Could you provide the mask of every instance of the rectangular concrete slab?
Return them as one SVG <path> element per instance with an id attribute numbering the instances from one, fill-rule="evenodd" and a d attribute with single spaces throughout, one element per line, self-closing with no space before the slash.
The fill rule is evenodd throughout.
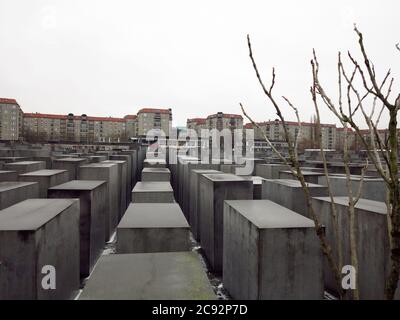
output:
<path id="1" fill-rule="evenodd" d="M 312 218 L 309 215 L 305 195 L 300 183 L 298 180 L 286 179 L 266 179 L 262 181 L 262 199 L 270 200 L 289 209 L 306 217 Z M 324 196 L 328 195 L 327 187 L 315 184 L 308 183 L 309 193 L 310 191 L 311 196 Z"/>
<path id="2" fill-rule="evenodd" d="M 41 170 L 30 172 L 23 174 L 19 174 L 19 181 L 26 181 L 37 182 L 39 186 L 39 198 L 47 198 L 48 192 L 48 188 L 64 183 L 69 181 L 69 175 L 68 171 L 64 170 L 50 169 L 44 169 L 46 170 Z"/>
<path id="3" fill-rule="evenodd" d="M 27 199 L 38 198 L 39 192 L 39 188 L 38 183 L 32 182 L 26 182 L 8 181 L 6 182 L 0 182 L 0 210 L 4 209 Z"/>
<path id="4" fill-rule="evenodd" d="M 18 173 L 15 171 L 4 170 L 0 170 L 0 181 L 18 181 Z"/>
<path id="5" fill-rule="evenodd" d="M 262 300 L 279 299 L 323 299 L 324 288 L 323 283 L 323 264 L 322 251 L 314 227 L 313 221 L 277 204 L 267 200 L 236 200 L 232 201 L 225 201 L 224 218 L 223 282 L 225 287 L 234 299 L 258 299 Z"/>
<path id="6" fill-rule="evenodd" d="M 190 252 L 177 252 L 173 253 L 120 254 L 107 255 L 101 257 L 85 287 L 79 298 L 81 300 L 100 300 L 104 299 L 111 300 L 207 300 L 216 298 L 196 253 Z"/>
<path id="7" fill-rule="evenodd" d="M 105 220 L 107 213 L 108 207 L 106 203 L 107 195 L 107 185 L 106 181 L 73 180 L 63 184 L 53 187 L 49 189 L 49 198 L 75 198 L 80 200 L 80 226 L 79 230 L 80 234 L 80 275 L 82 279 L 89 276 L 105 244 L 104 233 L 105 235 Z"/>
<path id="8" fill-rule="evenodd" d="M 202 174 L 200 177 L 200 195 L 199 202 L 201 203 L 200 212 L 200 241 L 211 270 L 221 274 L 222 271 L 223 243 L 223 213 L 225 200 L 251 200 L 253 197 L 253 182 L 232 174 Z"/>
<path id="9" fill-rule="evenodd" d="M 67 170 L 69 175 L 69 180 L 76 180 L 78 177 L 79 167 L 89 162 L 86 158 L 63 158 L 61 159 L 54 159 L 53 161 L 52 168 L 55 169 L 60 169 Z"/>
<path id="10" fill-rule="evenodd" d="M 76 294 L 79 288 L 79 201 L 74 199 L 28 199 L 1 211 L 0 212 L 0 272 L 0 300 L 13 299 L 37 299 L 41 300 L 62 299 L 72 299 Z M 47 273 L 47 266 L 53 266 L 56 271 L 56 288 L 52 290 L 45 290 L 41 285 L 44 275 L 42 269 Z"/>
<path id="11" fill-rule="evenodd" d="M 142 173 L 142 177 L 141 181 L 170 181 L 170 170 L 166 168 L 143 168 Z"/>
<path id="12" fill-rule="evenodd" d="M 132 203 L 174 203 L 174 198 L 173 191 L 170 182 L 164 181 L 145 181 L 141 182 L 138 182 L 135 186 L 132 192 Z"/>
<path id="13" fill-rule="evenodd" d="M 279 179 L 279 172 L 284 170 L 288 170 L 290 168 L 286 165 L 282 164 L 263 164 L 257 163 L 256 166 L 256 170 L 255 174 L 256 176 L 260 176 L 266 179 Z"/>
<path id="14" fill-rule="evenodd" d="M 46 169 L 46 163 L 43 161 L 22 161 L 18 162 L 8 163 L 4 165 L 4 169 L 7 170 L 15 171 L 19 174 L 23 174 L 29 172 Z"/>
<path id="15" fill-rule="evenodd" d="M 217 174 L 222 172 L 217 170 L 203 169 L 194 169 L 190 171 L 190 178 L 189 193 L 190 197 L 189 202 L 189 211 L 188 218 L 192 233 L 193 236 L 196 241 L 200 241 L 200 208 L 201 204 L 199 201 L 199 175 L 204 174 Z"/>
<path id="16" fill-rule="evenodd" d="M 173 203 L 133 203 L 128 208 L 117 229 L 117 253 L 139 253 L 162 252 L 185 251 L 189 250 L 189 226 L 181 210 L 177 204 Z"/>
<path id="17" fill-rule="evenodd" d="M 108 195 L 106 201 L 108 208 L 106 217 L 105 222 L 105 241 L 108 241 L 112 235 L 118 223 L 119 212 L 118 209 L 119 201 L 118 190 L 118 165 L 114 163 L 95 163 L 87 165 L 81 166 L 79 169 L 79 180 L 94 180 L 107 181 L 107 193 Z"/>

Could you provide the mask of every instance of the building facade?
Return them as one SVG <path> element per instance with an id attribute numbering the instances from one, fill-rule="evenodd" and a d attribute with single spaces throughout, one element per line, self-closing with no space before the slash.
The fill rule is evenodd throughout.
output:
<path id="1" fill-rule="evenodd" d="M 201 135 L 201 130 L 206 129 L 208 129 L 207 123 L 207 119 L 205 118 L 195 118 L 191 119 L 187 119 L 187 129 L 190 129 L 195 130 L 199 138 Z"/>
<path id="2" fill-rule="evenodd" d="M 170 109 L 143 108 L 138 111 L 137 118 L 137 137 L 145 137 L 149 131 L 153 129 L 161 131 L 164 133 L 166 137 L 169 137 L 172 129 L 172 110 Z"/>
<path id="3" fill-rule="evenodd" d="M 15 99 L 0 98 L 0 140 L 9 141 L 16 141 L 22 138 L 23 120 L 23 113 L 19 105 Z"/>
<path id="4" fill-rule="evenodd" d="M 238 129 L 243 129 L 243 118 L 241 115 L 235 114 L 227 114 L 220 112 L 217 113 L 212 115 L 209 115 L 206 119 L 206 127 L 211 130 L 214 129 L 220 130 L 227 129 L 233 130 Z"/>

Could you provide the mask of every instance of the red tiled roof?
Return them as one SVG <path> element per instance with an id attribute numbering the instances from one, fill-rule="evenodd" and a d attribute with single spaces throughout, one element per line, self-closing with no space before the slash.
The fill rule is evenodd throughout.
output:
<path id="1" fill-rule="evenodd" d="M 132 120 L 137 119 L 137 115 L 127 115 L 123 118 L 126 119 L 134 119 Z"/>
<path id="2" fill-rule="evenodd" d="M 0 98 L 0 103 L 5 104 L 14 104 L 18 105 L 17 101 L 15 99 L 5 98 Z"/>
<path id="3" fill-rule="evenodd" d="M 138 115 L 140 113 L 160 113 L 169 114 L 170 112 L 170 110 L 169 109 L 165 109 L 149 108 L 143 108 L 138 111 Z"/>
<path id="4" fill-rule="evenodd" d="M 247 129 L 252 129 L 253 128 L 253 124 L 252 123 L 248 123 L 244 125 L 244 128 Z"/>
<path id="5" fill-rule="evenodd" d="M 197 124 L 204 124 L 206 123 L 206 119 L 204 118 L 193 118 L 191 119 L 187 119 L 187 122 L 195 122 Z"/>
<path id="6" fill-rule="evenodd" d="M 225 118 L 231 118 L 242 119 L 244 118 L 240 115 L 236 114 L 230 114 L 222 113 L 222 117 Z M 218 114 L 212 114 L 207 117 L 207 119 L 209 118 L 213 118 L 218 116 Z"/>

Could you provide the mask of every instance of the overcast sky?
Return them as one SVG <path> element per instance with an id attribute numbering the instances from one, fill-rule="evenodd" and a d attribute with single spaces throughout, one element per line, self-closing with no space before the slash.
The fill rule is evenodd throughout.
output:
<path id="1" fill-rule="evenodd" d="M 364 34 L 367 48 L 380 76 L 390 67 L 398 80 L 393 91 L 400 92 L 400 53 L 395 51 L 395 43 L 400 42 L 399 0 L 368 1 L 265 1 L 212 1 L 168 0 L 152 1 L 112 0 L 0 0 L 0 97 L 16 98 L 25 112 L 67 113 L 122 117 L 127 114 L 135 114 L 140 107 L 173 108 L 174 125 L 185 125 L 188 117 L 203 117 L 214 112 L 240 113 L 239 102 L 243 102 L 256 120 L 276 119 L 273 108 L 264 98 L 249 60 L 246 39 L 247 32 L 251 35 L 255 55 L 266 84 L 270 81 L 271 66 L 275 66 L 277 74 L 276 96 L 286 95 L 300 108 L 302 120 L 308 121 L 314 112 L 309 92 L 311 82 L 310 61 L 313 46 L 317 50 L 321 66 L 321 78 L 333 96 L 336 92 L 336 59 L 338 50 L 350 50 L 359 56 L 356 36 L 352 29 L 354 21 Z M 326 122 L 337 122 L 325 108 L 321 108 L 322 120 Z M 293 116 L 287 108 L 287 118 L 293 120 Z"/>

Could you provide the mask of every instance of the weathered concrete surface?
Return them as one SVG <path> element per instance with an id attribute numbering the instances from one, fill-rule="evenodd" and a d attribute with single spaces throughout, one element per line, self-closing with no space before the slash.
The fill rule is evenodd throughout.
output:
<path id="1" fill-rule="evenodd" d="M 127 162 L 122 160 L 107 160 L 102 162 L 103 163 L 114 163 L 118 165 L 118 190 L 119 202 L 118 209 L 119 213 L 118 222 L 121 219 L 127 207 L 126 204 L 127 203 L 126 199 L 128 196 L 126 192 L 127 190 Z"/>
<path id="2" fill-rule="evenodd" d="M 126 201 L 125 208 L 129 207 L 128 206 L 131 201 L 131 192 L 133 188 L 132 164 L 132 157 L 129 155 L 111 155 L 109 160 L 113 160 L 126 161 L 126 172 L 127 170 L 126 177 Z"/>
<path id="3" fill-rule="evenodd" d="M 118 191 L 118 168 L 117 164 L 113 163 L 100 163 L 96 164 L 92 164 L 81 166 L 79 172 L 79 180 L 94 180 L 107 181 L 107 192 L 108 196 L 106 201 L 108 206 L 108 212 L 106 216 L 105 223 L 105 241 L 108 241 L 112 235 L 118 223 L 118 214 L 119 216 L 118 207 L 119 202 Z"/>
<path id="4" fill-rule="evenodd" d="M 262 177 L 266 179 L 279 179 L 279 172 L 282 171 L 287 170 L 290 168 L 286 165 L 282 164 L 256 164 L 256 171 L 255 175 L 258 176 Z"/>
<path id="5" fill-rule="evenodd" d="M 387 224 L 387 211 L 385 203 L 364 199 L 360 199 L 355 208 L 357 248 L 359 266 L 358 275 L 358 287 L 361 299 L 384 299 L 384 288 L 389 270 L 389 263 L 390 255 Z M 344 265 L 351 265 L 350 252 L 348 198 L 349 197 L 334 197 L 334 201 L 336 205 L 336 210 L 343 253 Z M 325 233 L 328 240 L 337 259 L 337 244 L 335 240 L 334 231 L 332 221 L 330 199 L 329 197 L 316 197 L 312 199 L 313 205 L 319 217 L 321 222 L 325 227 Z M 335 291 L 336 287 L 329 266 L 325 260 L 325 284 L 328 289 Z M 396 294 L 396 299 L 400 299 L 400 293 L 398 290 Z"/>
<path id="6" fill-rule="evenodd" d="M 143 168 L 142 173 L 142 177 L 141 181 L 170 181 L 170 173 L 169 169 L 165 168 Z"/>
<path id="7" fill-rule="evenodd" d="M 87 156 L 86 158 L 88 159 L 89 163 L 99 163 L 103 161 L 107 160 L 107 157 L 103 155 L 98 155 L 94 156 Z"/>
<path id="8" fill-rule="evenodd" d="M 0 157 L 0 162 L 9 163 L 17 162 L 22 161 L 27 161 L 31 160 L 27 157 Z"/>
<path id="9" fill-rule="evenodd" d="M 143 163 L 143 166 L 146 168 L 150 167 L 151 168 L 166 168 L 166 160 L 164 159 L 158 159 L 146 158 Z"/>
<path id="10" fill-rule="evenodd" d="M 20 161 L 22 162 L 18 162 L 8 163 L 4 165 L 4 169 L 6 170 L 15 171 L 19 174 L 23 174 L 29 172 L 35 171 L 42 170 L 46 168 L 46 165 L 44 161 Z"/>
<path id="11" fill-rule="evenodd" d="M 8 181 L 6 182 L 0 182 L 0 210 L 4 209 L 17 203 L 23 201 L 27 199 L 38 198 L 39 191 L 39 187 L 37 183 L 33 182 L 26 182 Z"/>
<path id="12" fill-rule="evenodd" d="M 315 230 L 313 221 L 281 206 L 268 200 L 237 200 L 233 201 L 225 201 L 224 216 L 223 282 L 233 299 L 259 299 L 263 300 L 280 299 L 323 299 L 324 288 L 323 283 L 323 260 L 322 251 Z"/>
<path id="13" fill-rule="evenodd" d="M 377 201 L 385 202 L 387 189 L 383 179 L 379 178 L 372 178 L 364 177 L 362 185 L 361 198 Z M 344 175 L 330 175 L 329 177 L 332 195 L 336 196 L 348 196 L 347 179 Z M 361 176 L 355 176 L 353 175 L 350 177 L 351 181 L 351 186 L 352 194 L 354 195 L 358 194 L 359 186 L 360 186 Z M 318 180 L 320 184 L 327 185 L 326 177 L 322 177 Z"/>
<path id="14" fill-rule="evenodd" d="M 37 299 L 41 300 L 58 299 L 70 299 L 75 296 L 79 288 L 79 201 L 72 199 L 29 199 L 0 211 L 0 262 L 0 300 L 13 299 Z M 42 267 L 52 265 L 56 271 L 56 288 L 52 290 L 46 290 L 42 288 L 41 283 L 45 274 L 42 274 Z"/>
<path id="15" fill-rule="evenodd" d="M 206 169 L 207 170 L 201 169 L 194 169 L 190 171 L 190 178 L 189 193 L 190 197 L 189 202 L 189 213 L 188 218 L 192 233 L 193 236 L 196 241 L 200 241 L 200 208 L 201 204 L 199 201 L 199 175 L 204 174 L 215 174 L 222 173 L 221 171 Z"/>
<path id="16" fill-rule="evenodd" d="M 138 182 L 135 186 L 132 192 L 132 203 L 174 203 L 174 198 L 173 191 L 170 183 L 166 181 L 144 181 L 142 182 Z"/>
<path id="17" fill-rule="evenodd" d="M 177 204 L 173 203 L 133 203 L 128 208 L 117 229 L 117 253 L 139 253 L 189 251 L 189 226 L 181 210 Z"/>
<path id="18" fill-rule="evenodd" d="M 37 182 L 39 187 L 39 198 L 47 198 L 48 192 L 48 188 L 64 183 L 69 181 L 69 176 L 68 171 L 64 170 L 48 169 L 44 169 L 46 170 L 41 170 L 30 172 L 23 174 L 19 175 L 19 181 L 32 182 Z"/>
<path id="19" fill-rule="evenodd" d="M 303 171 L 302 172 L 302 173 L 306 182 L 315 184 L 319 184 L 318 183 L 320 177 L 325 177 L 325 174 L 321 172 Z M 279 179 L 288 179 L 297 180 L 297 179 L 292 173 L 290 170 L 283 170 L 285 171 L 280 171 L 279 175 Z"/>
<path id="20" fill-rule="evenodd" d="M 300 183 L 298 180 L 286 179 L 266 179 L 262 181 L 262 199 L 270 200 L 289 209 L 306 217 L 309 217 L 305 195 Z M 319 185 L 309 183 L 308 186 L 311 197 L 322 196 L 327 196 L 328 192 L 327 187 Z"/>
<path id="21" fill-rule="evenodd" d="M 131 191 L 134 186 L 136 183 L 140 178 L 141 170 L 139 173 L 138 170 L 138 154 L 137 150 L 126 150 L 118 152 L 118 155 L 129 155 L 131 159 L 132 171 L 131 169 L 132 183 L 129 191 Z"/>
<path id="22" fill-rule="evenodd" d="M 6 181 L 18 181 L 18 175 L 16 171 L 2 170 L 0 170 L 0 180 L 1 182 Z"/>
<path id="23" fill-rule="evenodd" d="M 79 229 L 80 239 L 80 274 L 81 278 L 88 277 L 94 266 L 105 244 L 104 236 L 105 232 L 105 220 L 108 208 L 106 201 L 107 197 L 107 185 L 106 181 L 73 180 L 63 184 L 53 187 L 49 189 L 49 198 L 75 198 L 80 200 L 80 225 Z"/>
<path id="24" fill-rule="evenodd" d="M 54 169 L 58 169 L 67 170 L 69 175 L 69 180 L 76 180 L 78 177 L 79 167 L 84 164 L 88 163 L 88 159 L 84 158 L 64 158 L 60 159 L 54 159 L 53 162 L 52 168 Z"/>
<path id="25" fill-rule="evenodd" d="M 196 253 L 190 252 L 177 252 L 173 253 L 118 254 L 109 255 L 101 257 L 85 287 L 79 299 L 84 300 L 96 300 L 100 299 L 115 300 L 206 300 L 216 298 L 210 285 L 202 266 Z"/>
<path id="26" fill-rule="evenodd" d="M 263 178 L 258 176 L 240 176 L 245 179 L 250 180 L 253 182 L 253 198 L 254 200 L 258 200 L 262 199 L 262 181 L 266 179 Z"/>
<path id="27" fill-rule="evenodd" d="M 252 181 L 244 179 L 238 176 L 230 174 L 203 174 L 199 176 L 200 188 L 199 192 L 200 196 L 199 200 L 201 204 L 200 211 L 200 235 L 201 245 L 212 270 L 218 273 L 222 271 L 223 241 L 223 212 L 224 206 L 223 204 L 225 200 L 251 200 L 253 197 L 253 185 Z"/>

